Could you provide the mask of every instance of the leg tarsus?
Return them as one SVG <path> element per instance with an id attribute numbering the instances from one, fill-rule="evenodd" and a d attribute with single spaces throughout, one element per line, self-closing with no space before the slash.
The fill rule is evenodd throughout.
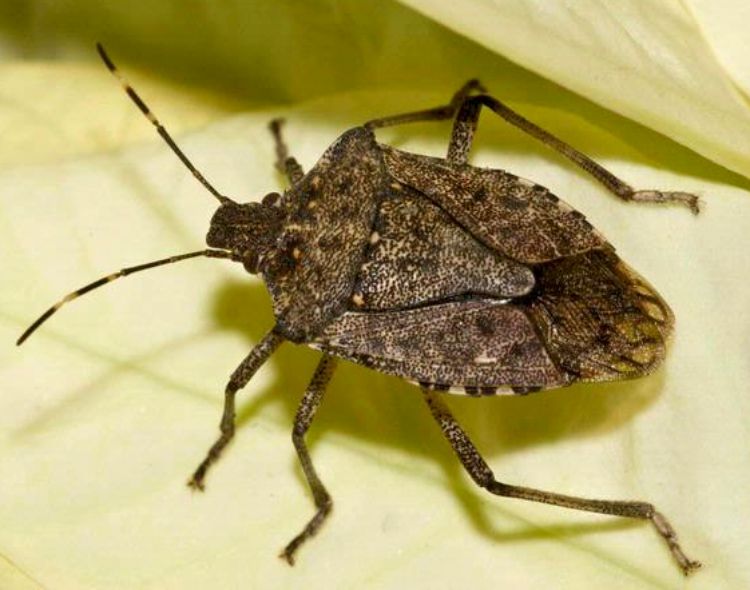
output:
<path id="1" fill-rule="evenodd" d="M 628 194 L 621 196 L 625 200 L 638 202 L 671 203 L 681 204 L 690 208 L 693 213 L 697 215 L 700 211 L 701 202 L 698 196 L 690 193 L 675 191 L 641 190 L 635 191 L 631 190 Z"/>
<path id="2" fill-rule="evenodd" d="M 423 394 L 432 414 L 467 472 L 478 485 L 495 495 L 538 502 L 562 507 L 608 515 L 649 520 L 659 534 L 666 542 L 675 560 L 686 576 L 700 567 L 700 563 L 688 558 L 679 545 L 675 531 L 663 515 L 657 511 L 651 503 L 636 501 L 615 501 L 591 499 L 565 495 L 499 482 L 468 436 L 455 419 L 437 393 L 423 388 Z"/>
<path id="3" fill-rule="evenodd" d="M 313 517 L 307 524 L 304 529 L 289 542 L 280 554 L 279 557 L 283 558 L 289 565 L 293 566 L 295 562 L 295 554 L 298 548 L 309 538 L 316 534 L 320 527 L 331 511 L 333 506 L 332 499 L 327 495 L 325 499 L 321 504 L 316 503 L 318 509 Z"/>
<path id="4" fill-rule="evenodd" d="M 194 490 L 204 491 L 203 481 L 210 466 L 217 461 L 223 450 L 233 437 L 235 430 L 235 401 L 236 393 L 246 385 L 257 371 L 283 341 L 283 337 L 272 330 L 258 343 L 235 370 L 230 378 L 225 391 L 224 407 L 220 427 L 221 435 L 210 448 L 206 456 L 186 484 Z"/>
<path id="5" fill-rule="evenodd" d="M 658 511 L 654 510 L 650 520 L 658 532 L 667 544 L 673 556 L 682 570 L 683 574 L 687 576 L 701 568 L 703 564 L 699 561 L 690 559 L 685 555 L 678 542 L 677 535 L 673 528 L 666 518 Z"/>
<path id="6" fill-rule="evenodd" d="M 205 490 L 205 486 L 203 482 L 208 469 L 219 457 L 221 453 L 233 437 L 235 432 L 234 419 L 234 396 L 228 390 L 225 395 L 225 410 L 220 425 L 220 429 L 221 435 L 210 448 L 207 455 L 193 474 L 187 484 L 190 488 L 201 492 Z"/>
<path id="7" fill-rule="evenodd" d="M 294 565 L 296 551 L 308 539 L 315 535 L 331 511 L 333 505 L 331 497 L 319 478 L 310 458 L 305 442 L 304 437 L 312 422 L 335 368 L 335 358 L 330 356 L 326 355 L 321 360 L 301 401 L 296 414 L 292 437 L 293 442 L 317 509 L 315 514 L 300 532 L 288 543 L 279 556 L 287 561 L 290 565 Z"/>

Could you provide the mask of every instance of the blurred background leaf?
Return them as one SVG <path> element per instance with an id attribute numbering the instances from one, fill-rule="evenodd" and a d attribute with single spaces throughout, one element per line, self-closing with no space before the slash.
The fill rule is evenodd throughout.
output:
<path id="1" fill-rule="evenodd" d="M 648 126 L 686 145 L 705 156 L 747 176 L 750 172 L 750 112 L 745 98 L 717 59 L 709 41 L 729 37 L 735 40 L 723 55 L 731 56 L 732 71 L 750 71 L 750 54 L 739 52 L 738 33 L 743 35 L 744 49 L 749 47 L 744 33 L 750 13 L 743 3 L 725 0 L 720 8 L 697 1 L 695 14 L 689 10 L 690 1 L 662 0 L 655 2 L 628 0 L 615 3 L 598 0 L 582 0 L 572 3 L 552 3 L 541 0 L 500 0 L 493 2 L 434 3 L 427 0 L 402 0 L 407 4 L 535 72 L 619 113 Z M 709 29 L 713 34 L 705 39 L 703 29 Z M 722 12 L 722 17 L 711 16 Z"/>

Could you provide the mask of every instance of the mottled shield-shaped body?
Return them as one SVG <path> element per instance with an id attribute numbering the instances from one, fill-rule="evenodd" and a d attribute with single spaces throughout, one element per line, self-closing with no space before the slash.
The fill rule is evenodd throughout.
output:
<path id="1" fill-rule="evenodd" d="M 286 337 L 429 387 L 478 395 L 505 392 L 523 393 L 585 381 L 599 381 L 641 376 L 651 371 L 661 362 L 673 321 L 672 313 L 653 288 L 622 262 L 601 234 L 579 213 L 542 187 L 501 170 L 485 169 L 405 152 L 377 143 L 371 131 L 355 127 L 336 141 L 307 175 L 280 202 L 284 218 L 275 248 L 262 270 L 272 296 L 278 324 Z"/>

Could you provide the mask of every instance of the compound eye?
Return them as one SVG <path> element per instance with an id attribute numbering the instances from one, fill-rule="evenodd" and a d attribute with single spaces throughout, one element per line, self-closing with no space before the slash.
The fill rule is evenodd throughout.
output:
<path id="1" fill-rule="evenodd" d="M 279 202 L 281 195 L 276 192 L 271 192 L 263 197 L 262 202 L 263 206 L 276 206 Z"/>
<path id="2" fill-rule="evenodd" d="M 255 252 L 245 252 L 243 255 L 242 262 L 244 267 L 249 273 L 254 274 L 258 273 L 259 267 L 259 261 L 260 263 L 259 255 Z"/>

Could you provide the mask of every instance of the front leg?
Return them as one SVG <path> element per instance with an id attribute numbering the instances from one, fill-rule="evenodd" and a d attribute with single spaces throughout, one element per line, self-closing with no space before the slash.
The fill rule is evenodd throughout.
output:
<path id="1" fill-rule="evenodd" d="M 304 437 L 312 422 L 335 368 L 336 358 L 325 355 L 320 362 L 312 379 L 300 403 L 295 417 L 292 438 L 296 450 L 304 473 L 311 490 L 317 511 L 301 532 L 292 539 L 280 554 L 290 565 L 294 565 L 294 555 L 298 548 L 309 538 L 314 536 L 332 509 L 332 499 L 319 478 L 313 465 L 305 442 Z"/>
<path id="2" fill-rule="evenodd" d="M 220 424 L 221 435 L 210 448 L 206 456 L 187 483 L 189 487 L 202 491 L 204 487 L 203 481 L 208 469 L 219 457 L 222 451 L 233 437 L 235 429 L 235 397 L 237 392 L 245 386 L 257 371 L 284 340 L 283 337 L 271 330 L 242 362 L 232 374 L 225 390 L 225 399 L 223 412 Z"/>

